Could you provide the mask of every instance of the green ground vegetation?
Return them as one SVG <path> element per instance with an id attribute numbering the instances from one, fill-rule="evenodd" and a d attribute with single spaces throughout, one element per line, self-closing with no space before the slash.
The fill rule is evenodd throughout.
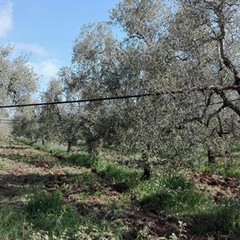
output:
<path id="1" fill-rule="evenodd" d="M 108 161 L 104 159 L 92 159 L 82 152 L 67 153 L 63 151 L 35 144 L 30 147 L 21 141 L 21 144 L 1 147 L 1 170 L 0 239 L 6 240 L 19 239 L 128 239 L 239 239 L 240 233 L 240 206 L 239 189 L 235 188 L 235 194 L 218 197 L 221 186 L 215 185 L 209 190 L 210 183 L 204 187 L 189 176 L 206 176 L 210 178 L 214 174 L 215 178 L 219 175 L 221 179 L 233 177 L 233 181 L 239 181 L 239 165 L 236 161 L 231 167 L 222 161 L 220 165 L 199 167 L 196 172 L 184 171 L 172 173 L 161 171 L 155 172 L 149 180 L 141 180 L 142 170 L 124 165 L 116 161 Z"/>

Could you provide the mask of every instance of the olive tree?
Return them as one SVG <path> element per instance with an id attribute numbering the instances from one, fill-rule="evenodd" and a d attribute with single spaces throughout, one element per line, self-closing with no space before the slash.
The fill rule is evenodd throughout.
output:
<path id="1" fill-rule="evenodd" d="M 1 132 L 0 137 L 0 141 L 4 141 L 9 137 L 11 133 L 12 127 L 11 121 L 9 121 L 8 115 L 9 115 L 3 108 L 1 112 L 0 110 L 0 126 Z"/>
<path id="2" fill-rule="evenodd" d="M 171 24 L 169 34 L 171 45 L 175 52 L 178 62 L 172 72 L 175 76 L 177 71 L 178 76 L 177 80 L 188 93 L 185 96 L 185 104 L 180 105 L 184 110 L 181 115 L 185 126 L 194 126 L 189 135 L 195 137 L 197 143 L 208 149 L 209 156 L 209 160 L 213 159 L 211 156 L 212 148 L 219 151 L 221 148 L 225 151 L 231 149 L 231 143 L 238 138 L 239 133 L 237 129 L 239 114 L 239 102 L 234 100 L 239 96 L 239 74 L 238 70 L 239 66 L 238 52 L 239 46 L 239 1 L 226 1 L 222 0 L 220 1 L 179 1 L 178 10 Z"/>
<path id="3" fill-rule="evenodd" d="M 0 85 L 1 83 L 0 94 L 0 100 L 2 104 L 15 103 L 21 103 L 28 100 L 31 95 L 36 89 L 37 77 L 33 70 L 27 62 L 27 58 L 23 55 L 14 58 L 13 51 L 13 47 L 7 46 L 9 47 L 0 47 L 0 76 L 1 80 Z"/>
<path id="4" fill-rule="evenodd" d="M 71 77 L 68 77 L 65 82 L 69 95 L 76 95 L 81 98 L 86 98 L 109 97 L 109 96 L 122 94 L 126 89 L 126 85 L 122 88 L 124 79 L 122 78 L 120 70 L 120 64 L 117 59 L 119 52 L 119 43 L 115 40 L 112 32 L 108 25 L 104 23 L 100 23 L 95 25 L 89 25 L 84 27 L 76 41 L 73 49 L 72 70 Z M 115 117 L 110 113 L 115 103 L 109 104 L 102 101 L 92 102 L 83 104 L 81 111 L 82 112 L 81 116 L 82 122 L 81 126 L 83 137 L 87 145 L 89 153 L 95 155 L 98 151 L 100 145 L 104 144 L 103 140 L 107 142 L 111 141 L 110 135 L 113 136 L 113 127 L 110 125 L 114 124 L 110 119 Z"/>
<path id="5" fill-rule="evenodd" d="M 30 107 L 26 108 L 22 108 L 16 111 L 14 115 L 14 118 L 10 121 L 12 121 L 12 132 L 13 136 L 19 137 L 23 137 L 31 141 L 35 141 L 39 138 L 38 137 L 37 131 L 39 126 L 38 123 L 39 118 L 38 115 L 38 109 L 33 107 Z"/>
<path id="6" fill-rule="evenodd" d="M 37 133 L 39 139 L 41 139 L 44 145 L 46 140 L 51 142 L 58 141 L 59 139 L 60 130 L 61 126 L 61 121 L 59 115 L 59 109 L 58 105 L 54 105 L 48 104 L 50 105 L 43 105 L 39 111 L 38 118 L 38 129 L 36 129 Z M 42 94 L 41 101 L 47 103 L 62 101 L 62 88 L 61 84 L 58 80 L 52 79 L 49 84 L 47 90 Z"/>
<path id="7" fill-rule="evenodd" d="M 47 90 L 42 97 L 42 101 L 46 103 L 46 105 L 42 107 L 39 113 L 39 120 L 38 129 L 36 129 L 38 133 L 38 138 L 42 139 L 43 144 L 47 141 L 60 143 L 67 144 L 67 151 L 69 152 L 72 146 L 76 143 L 79 138 L 81 132 L 80 128 L 82 124 L 80 117 L 81 111 L 81 106 L 78 104 L 51 104 L 54 102 L 60 102 L 65 100 L 70 101 L 74 100 L 77 96 L 73 94 L 69 94 L 69 92 L 65 85 L 66 85 L 65 81 L 70 77 L 70 70 L 67 68 L 62 68 L 59 72 L 57 78 L 51 80 L 49 86 Z"/>
<path id="8" fill-rule="evenodd" d="M 36 89 L 37 77 L 33 70 L 30 66 L 27 61 L 28 59 L 23 55 L 17 56 L 19 57 L 14 57 L 14 49 L 10 45 L 6 47 L 1 47 L 0 50 L 0 99 L 1 105 L 25 103 L 29 102 L 31 100 L 31 96 Z M 7 131 L 10 132 L 12 128 L 9 120 L 7 125 L 6 122 L 1 129 L 1 135 L 3 135 L 3 131 Z M 21 125 L 19 121 L 18 124 L 14 124 L 13 129 L 16 133 L 16 131 L 20 132 Z M 9 113 L 7 111 L 3 112 L 0 108 L 0 115 L 5 115 Z M 16 112 L 19 117 L 19 111 L 16 111 Z M 24 112 L 20 109 L 21 114 Z"/>
<path id="9" fill-rule="evenodd" d="M 134 138 L 134 142 L 148 151 L 157 152 L 161 151 L 166 152 L 166 147 L 177 154 L 192 152 L 201 146 L 211 152 L 213 148 L 222 144 L 229 148 L 229 143 L 238 137 L 237 124 L 237 115 L 239 118 L 239 110 L 238 103 L 234 100 L 238 94 L 239 75 L 238 71 L 239 65 L 238 56 L 239 42 L 238 29 L 239 5 L 238 1 L 177 1 L 177 4 L 172 3 L 172 13 L 162 9 L 161 1 L 144 1 L 124 0 L 112 11 L 112 19 L 122 27 L 127 33 L 127 41 L 131 42 L 135 49 L 139 49 L 138 61 L 141 69 L 135 67 L 135 71 L 142 72 L 136 85 L 140 86 L 144 85 L 144 91 L 156 93 L 155 97 L 138 101 L 137 114 L 138 121 L 128 139 Z M 155 23 L 161 23 L 160 27 Z M 133 62 L 128 63 L 133 66 Z"/>

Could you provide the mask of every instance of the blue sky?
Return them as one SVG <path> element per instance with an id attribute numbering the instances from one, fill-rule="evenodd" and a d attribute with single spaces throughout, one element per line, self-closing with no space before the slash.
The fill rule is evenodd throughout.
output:
<path id="1" fill-rule="evenodd" d="M 35 71 L 40 75 L 40 90 L 44 90 L 50 78 L 56 74 L 59 68 L 70 64 L 71 60 L 72 48 L 75 40 L 78 36 L 81 28 L 84 24 L 95 23 L 108 20 L 109 12 L 120 0 L 0 0 L 0 46 L 14 43 L 16 51 L 30 54 L 29 60 L 30 64 L 34 66 Z"/>

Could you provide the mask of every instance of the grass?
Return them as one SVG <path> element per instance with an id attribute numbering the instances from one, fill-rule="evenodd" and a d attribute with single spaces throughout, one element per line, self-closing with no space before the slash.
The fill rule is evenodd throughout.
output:
<path id="1" fill-rule="evenodd" d="M 32 141 L 25 138 L 17 138 L 17 141 L 22 144 L 28 146 L 29 146 L 33 149 L 40 150 L 47 152 L 54 153 L 61 152 L 62 154 L 66 153 L 66 146 L 58 145 L 60 144 L 51 143 L 47 143 L 44 145 L 41 143 L 37 141 Z"/>
<path id="2" fill-rule="evenodd" d="M 215 173 L 224 176 L 231 177 L 235 177 L 239 179 L 240 181 L 240 162 L 234 161 L 236 162 L 225 161 L 221 161 L 215 164 L 207 164 L 198 166 L 196 170 L 197 172 L 206 173 Z"/>
<path id="3" fill-rule="evenodd" d="M 0 222 L 0 237 L 2 240 L 15 239 L 24 239 L 24 226 L 26 222 L 24 214 L 19 208 L 8 205 L 5 205 L 0 208 L 0 217 L 1 221 Z"/>
<path id="4" fill-rule="evenodd" d="M 94 215 L 82 216 L 77 213 L 76 210 L 63 203 L 59 193 L 55 192 L 50 195 L 47 195 L 43 192 L 32 196 L 24 209 L 22 209 L 6 205 L 0 209 L 0 215 L 1 219 L 0 224 L 0 240 L 11 240 L 22 239 L 26 240 L 30 239 L 34 240 L 57 239 L 67 240 L 72 239 L 122 239 L 123 236 L 126 236 L 126 230 L 123 225 L 113 221 L 107 221 L 103 219 L 99 219 Z"/>
<path id="5" fill-rule="evenodd" d="M 220 233 L 228 235 L 230 239 L 237 239 L 240 234 L 240 199 L 232 200 L 216 205 L 211 197 L 209 197 L 202 193 L 196 191 L 194 184 L 185 180 L 185 179 L 181 174 L 166 178 L 155 178 L 136 187 L 135 192 L 136 193 L 141 206 L 158 214 L 163 211 L 186 222 L 190 222 L 191 224 L 190 230 L 195 234 L 201 235 L 205 235 L 205 233 L 211 234 L 216 237 Z"/>
<path id="6" fill-rule="evenodd" d="M 187 218 L 191 217 L 195 213 L 201 211 L 207 207 L 207 206 L 212 205 L 212 200 L 208 197 L 201 193 L 196 191 L 193 183 L 186 181 L 183 175 L 175 175 L 177 176 L 165 177 L 157 177 L 139 185 L 135 191 L 139 200 L 141 205 L 152 209 L 153 211 L 158 212 L 163 210 L 170 214 Z"/>
<path id="7" fill-rule="evenodd" d="M 95 167 L 98 174 L 103 177 L 109 180 L 114 183 L 125 183 L 129 186 L 127 187 L 132 187 L 136 185 L 140 182 L 141 175 L 141 171 L 134 169 L 115 163 L 110 163 L 107 161 L 103 160 L 99 160 L 94 163 L 94 167 Z"/>
<path id="8" fill-rule="evenodd" d="M 58 235 L 62 233 L 66 228 L 76 229 L 80 222 L 80 219 L 76 211 L 67 205 L 63 203 L 63 198 L 61 192 L 55 191 L 51 193 L 40 192 L 35 194 L 31 196 L 29 201 L 25 208 L 26 217 L 28 221 L 32 223 L 34 228 L 45 231 L 49 233 Z"/>
<path id="9" fill-rule="evenodd" d="M 239 239 L 236 237 L 240 236 L 240 199 L 236 199 L 238 200 L 232 200 L 217 206 L 212 206 L 204 211 L 200 212 L 194 216 L 196 220 L 192 226 L 193 231 L 199 234 L 200 233 L 215 233 L 213 234 L 217 235 L 217 233 L 221 232 L 224 234 L 229 236 L 228 240 L 229 239 Z"/>
<path id="10" fill-rule="evenodd" d="M 24 200 L 24 196 L 28 196 L 24 207 L 20 209 L 10 208 L 8 214 L 4 210 L 4 215 L 9 216 L 9 219 L 2 218 L 5 224 L 9 226 L 8 230 L 0 232 L 0 239 L 83 239 L 91 237 L 94 239 L 108 239 L 112 236 L 116 239 L 121 239 L 128 234 L 126 226 L 121 221 L 119 222 L 110 218 L 106 219 L 105 215 L 112 214 L 114 205 L 110 202 L 101 210 L 98 205 L 95 205 L 95 199 L 102 201 L 107 203 L 109 196 L 105 189 L 101 187 L 101 181 L 104 181 L 97 174 L 93 174 L 86 168 L 94 165 L 97 162 L 82 155 L 66 155 L 66 158 L 61 160 L 58 166 L 68 170 L 63 180 L 56 175 L 52 175 L 52 170 L 51 163 L 49 169 L 44 169 L 43 175 L 39 172 L 39 179 L 31 190 L 26 188 L 21 193 Z M 40 161 L 40 155 L 38 159 L 35 151 L 28 151 L 26 156 L 29 160 L 24 159 L 25 155 L 22 149 L 21 156 L 16 155 L 12 162 L 16 161 L 18 167 L 22 168 L 23 162 L 26 166 L 31 163 L 31 159 L 36 158 Z M 26 173 L 24 176 L 31 186 L 34 175 L 31 172 L 33 167 L 30 164 L 29 170 L 25 167 Z M 22 184 L 22 175 L 17 175 L 12 181 L 14 187 Z M 79 205 L 72 201 L 68 202 L 66 195 L 73 191 Z M 70 167 L 64 167 L 65 165 L 78 166 L 72 175 Z M 55 191 L 46 191 L 46 184 L 54 187 Z M 10 179 L 10 175 L 6 173 L 6 180 Z M 84 215 L 79 211 L 79 207 L 84 211 Z M 78 193 L 79 186 L 81 191 Z M 32 155 L 34 152 L 34 157 Z"/>
<path id="11" fill-rule="evenodd" d="M 124 225 L 114 223 L 114 221 L 109 221 L 104 219 L 100 219 L 94 212 L 90 212 L 89 214 L 82 216 L 73 208 L 68 205 L 64 204 L 62 196 L 60 192 L 56 191 L 50 194 L 47 194 L 43 192 L 32 196 L 26 207 L 26 211 L 27 220 L 32 223 L 33 228 L 37 230 L 37 232 L 42 232 L 46 235 L 50 237 L 54 237 L 65 239 L 84 239 L 90 236 L 95 237 L 94 239 L 110 236 L 114 236 L 114 239 L 122 239 L 122 237 L 125 233 Z"/>
<path id="12" fill-rule="evenodd" d="M 67 174 L 62 177 L 54 176 L 50 182 L 46 173 L 34 186 L 35 192 L 25 190 L 24 193 L 28 198 L 23 208 L 6 205 L 0 209 L 0 239 L 31 239 L 35 240 L 50 239 L 126 239 L 146 239 L 141 237 L 140 232 L 145 231 L 149 240 L 158 232 L 149 227 L 152 223 L 157 224 L 158 218 L 164 219 L 162 225 L 169 223 L 174 224 L 178 219 L 187 223 L 187 234 L 203 236 L 207 239 L 207 235 L 217 239 L 221 235 L 227 235 L 229 239 L 236 240 L 240 234 L 240 199 L 219 202 L 215 203 L 213 197 L 197 190 L 195 183 L 186 180 L 184 174 L 168 174 L 161 172 L 152 176 L 151 180 L 141 181 L 142 170 L 129 167 L 119 163 L 102 159 L 92 159 L 82 153 L 74 154 L 68 154 L 61 150 L 53 150 L 48 147 L 47 152 L 49 156 L 53 155 L 59 159 L 59 168 L 65 169 L 69 166 Z M 222 163 L 215 167 L 207 165 L 200 169 L 204 172 L 213 172 L 228 176 L 239 176 L 239 164 L 233 165 Z M 113 191 L 113 186 L 123 184 L 127 185 L 127 190 L 122 192 Z M 46 182 L 55 187 L 51 191 L 43 187 Z M 148 216 L 149 212 L 153 214 L 153 220 Z M 71 169 L 75 169 L 74 174 Z"/>
<path id="13" fill-rule="evenodd" d="M 89 168 L 94 165 L 95 161 L 97 161 L 96 159 L 88 158 L 90 157 L 84 154 L 74 154 L 70 155 L 67 159 L 67 161 L 74 165 L 80 166 L 82 167 Z"/>

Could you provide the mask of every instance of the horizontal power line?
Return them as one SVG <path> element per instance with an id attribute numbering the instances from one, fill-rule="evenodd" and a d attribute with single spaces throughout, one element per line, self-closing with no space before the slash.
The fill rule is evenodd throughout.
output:
<path id="1" fill-rule="evenodd" d="M 30 106 L 42 106 L 53 105 L 66 104 L 79 103 L 94 102 L 105 101 L 123 99 L 128 99 L 146 97 L 151 96 L 170 95 L 187 93 L 192 92 L 202 92 L 208 89 L 208 87 L 198 87 L 194 88 L 186 90 L 166 91 L 162 92 L 139 94 L 132 95 L 128 95 L 109 97 L 104 97 L 92 98 L 76 100 L 62 101 L 45 102 L 39 103 L 20 104 L 10 105 L 0 105 L 0 109 L 9 108 L 32 107 Z"/>
<path id="2" fill-rule="evenodd" d="M 66 101 L 58 101 L 50 102 L 34 103 L 26 104 L 8 105 L 4 105 L 0 106 L 0 109 L 7 108 L 15 108 L 26 107 L 37 106 L 56 105 L 64 104 L 79 103 L 92 102 L 105 101 L 123 99 L 137 98 L 144 97 L 157 95 L 161 95 L 158 93 L 153 94 L 147 93 L 149 94 L 140 94 L 132 95 L 118 96 L 112 97 L 94 98 L 85 99 Z"/>
<path id="3" fill-rule="evenodd" d="M 91 98 L 77 100 L 59 101 L 48 102 L 34 103 L 25 104 L 5 105 L 0 105 L 0 109 L 11 108 L 31 107 L 32 106 L 41 106 L 54 105 L 67 104 L 80 103 L 93 102 L 106 101 L 124 99 L 129 99 L 145 97 L 152 96 L 171 95 L 188 93 L 195 92 L 201 92 L 205 91 L 209 89 L 209 87 L 198 87 L 193 89 L 185 90 L 167 91 L 163 92 L 149 93 L 142 94 L 128 95 L 109 97 L 105 97 Z M 223 102 L 221 101 L 209 104 L 210 105 L 215 105 L 220 104 Z M 240 100 L 240 98 L 236 99 L 230 100 L 230 102 L 234 102 Z"/>

